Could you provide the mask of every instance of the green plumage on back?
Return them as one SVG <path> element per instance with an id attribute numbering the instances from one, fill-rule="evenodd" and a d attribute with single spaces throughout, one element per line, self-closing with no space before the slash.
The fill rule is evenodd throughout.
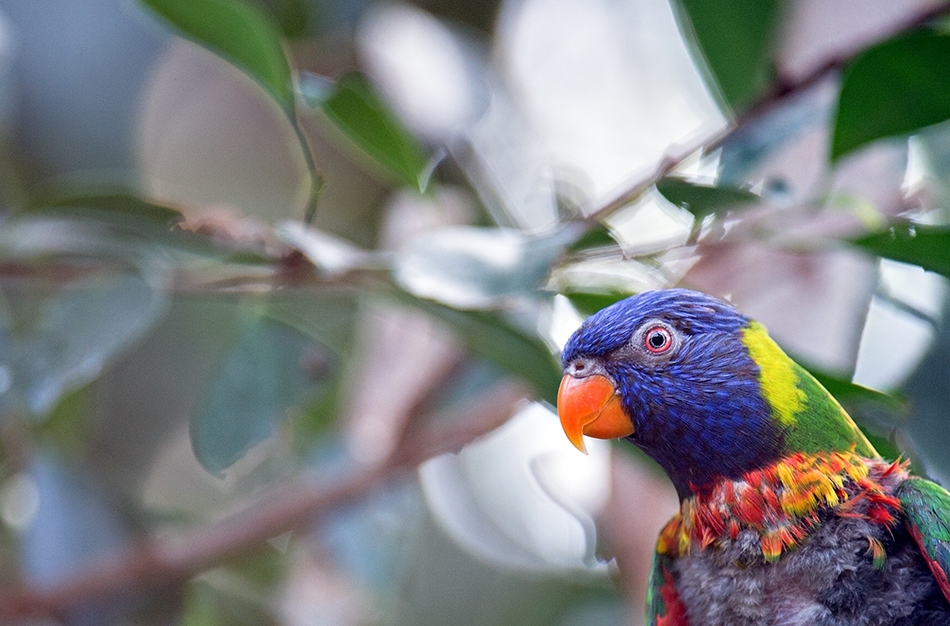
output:
<path id="1" fill-rule="evenodd" d="M 944 594 L 950 596 L 950 582 L 947 577 L 950 570 L 950 493 L 938 484 L 928 480 L 914 477 L 904 481 L 897 490 L 897 496 L 901 502 L 907 526 L 918 545 Z"/>
<path id="2" fill-rule="evenodd" d="M 950 626 L 950 493 L 929 480 L 909 476 L 907 462 L 885 462 L 836 400 L 812 375 L 789 358 L 761 326 L 725 303 L 695 292 L 676 289 L 643 293 L 612 305 L 589 318 L 566 344 L 562 357 L 565 373 L 558 402 L 562 425 L 574 445 L 584 435 L 606 438 L 621 437 L 641 448 L 667 472 L 680 497 L 680 510 L 660 532 L 649 588 L 647 624 L 658 626 L 737 626 L 834 624 L 844 626 Z"/>

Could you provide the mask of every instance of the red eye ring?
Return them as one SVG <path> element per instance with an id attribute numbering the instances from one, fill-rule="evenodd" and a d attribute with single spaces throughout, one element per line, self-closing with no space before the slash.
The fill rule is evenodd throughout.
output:
<path id="1" fill-rule="evenodd" d="M 649 328 L 644 334 L 644 346 L 650 353 L 657 354 L 661 354 L 670 350 L 673 345 L 673 339 L 672 334 L 669 329 L 664 326 L 659 325 Z"/>

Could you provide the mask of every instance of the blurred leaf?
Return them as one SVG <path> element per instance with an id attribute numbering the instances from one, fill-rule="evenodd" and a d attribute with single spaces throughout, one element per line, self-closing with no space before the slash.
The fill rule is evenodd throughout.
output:
<path id="1" fill-rule="evenodd" d="M 860 429 L 883 459 L 894 461 L 900 459 L 907 459 L 907 456 L 892 439 L 877 434 L 859 426 Z M 921 468 L 911 458 L 911 473 L 922 474 Z"/>
<path id="2" fill-rule="evenodd" d="M 813 369 L 808 370 L 818 381 L 823 386 L 841 403 L 847 405 L 872 405 L 894 413 L 901 413 L 907 411 L 907 402 L 904 398 L 888 394 L 856 384 L 851 382 Z"/>
<path id="3" fill-rule="evenodd" d="M 728 2 L 719 2 L 715 0 L 679 0 L 675 4 L 688 25 L 683 29 L 688 32 L 690 26 L 700 49 L 727 103 L 736 109 L 748 104 L 768 83 L 771 57 L 770 42 L 774 40 L 774 32 L 779 14 L 776 0 L 740 0 Z"/>
<path id="4" fill-rule="evenodd" d="M 30 213 L 55 210 L 90 209 L 119 217 L 126 216 L 140 219 L 169 228 L 183 221 L 183 216 L 178 210 L 159 204 L 147 201 L 130 190 L 121 189 L 71 193 L 67 192 L 49 195 L 27 209 Z"/>
<path id="5" fill-rule="evenodd" d="M 281 31 L 285 37 L 294 39 L 316 34 L 313 22 L 317 21 L 317 5 L 309 0 L 268 0 L 266 3 Z"/>
<path id="6" fill-rule="evenodd" d="M 950 180 L 950 122 L 923 129 L 917 136 L 918 143 L 926 152 L 928 164 L 934 175 L 945 187 Z"/>
<path id="7" fill-rule="evenodd" d="M 589 229 L 579 238 L 566 248 L 568 253 L 575 253 L 587 250 L 609 247 L 615 247 L 619 245 L 617 241 L 612 235 L 607 227 L 602 223 L 598 223 Z"/>
<path id="8" fill-rule="evenodd" d="M 421 310 L 444 322 L 457 332 L 469 350 L 498 365 L 510 373 L 518 376 L 532 384 L 539 395 L 553 404 L 556 400 L 557 391 L 561 376 L 560 368 L 550 350 L 538 337 L 524 332 L 505 321 L 500 313 L 481 311 L 463 311 L 428 300 L 418 298 L 402 291 L 393 291 L 392 295 L 399 301 Z"/>
<path id="9" fill-rule="evenodd" d="M 281 40 L 279 29 L 270 17 L 253 4 L 244 0 L 140 0 L 171 23 L 187 37 L 226 59 L 256 80 L 277 102 L 289 114 L 293 118 L 294 98 L 291 71 Z"/>
<path id="10" fill-rule="evenodd" d="M 323 107 L 328 98 L 333 94 L 336 84 L 333 80 L 325 76 L 303 70 L 298 73 L 297 87 L 305 104 L 311 108 L 316 109 Z"/>
<path id="11" fill-rule="evenodd" d="M 345 371 L 353 353 L 354 329 L 357 316 L 357 298 L 353 293 L 325 291 L 315 293 L 310 290 L 284 291 L 280 296 L 269 299 L 267 313 L 268 318 L 295 329 L 328 350 L 308 351 L 305 364 L 311 378 L 319 378 L 326 381 L 325 389 L 300 403 L 289 415 L 294 450 L 302 454 L 309 452 L 314 444 L 336 425 L 335 419 L 342 396 L 341 388 L 347 381 Z"/>
<path id="12" fill-rule="evenodd" d="M 64 395 L 50 414 L 37 430 L 44 441 L 52 442 L 56 450 L 72 458 L 81 458 L 92 431 L 97 389 L 93 383 L 80 388 L 72 390 Z"/>
<path id="13" fill-rule="evenodd" d="M 99 277 L 76 282 L 52 294 L 40 306 L 39 317 L 31 327 L 15 337 L 12 352 L 13 392 L 21 395 L 28 409 L 36 415 L 44 415 L 54 407 L 63 393 L 93 380 L 101 370 L 122 349 L 140 337 L 158 318 L 164 308 L 164 297 L 155 292 L 145 279 L 135 274 L 125 274 L 107 278 Z"/>
<path id="14" fill-rule="evenodd" d="M 950 40 L 950 36 L 928 32 L 918 32 L 887 41 L 865 51 L 849 65 L 844 74 L 831 147 L 831 159 L 835 160 L 854 149 L 879 138 L 910 133 L 950 118 Z"/>
<path id="15" fill-rule="evenodd" d="M 98 558 L 121 547 L 129 536 L 131 528 L 116 506 L 101 489 L 101 483 L 88 476 L 77 466 L 66 466 L 50 454 L 40 453 L 30 458 L 26 473 L 21 475 L 23 484 L 17 495 L 27 501 L 18 503 L 25 507 L 19 545 L 21 571 L 27 582 L 41 587 L 52 585 L 80 572 Z M 72 615 L 68 623 L 102 624 L 109 623 L 117 616 L 111 614 L 124 608 L 113 604 L 99 604 L 82 610 L 82 615 Z"/>
<path id="16" fill-rule="evenodd" d="M 920 266 L 924 269 L 950 277 L 950 227 L 925 225 L 905 222 L 893 226 L 886 231 L 871 234 L 852 240 L 851 243 L 881 257 Z"/>
<path id="17" fill-rule="evenodd" d="M 559 258 L 574 235 L 563 230 L 546 237 L 529 237 L 518 231 L 495 228 L 456 226 L 426 232 L 414 238 L 396 253 L 393 263 L 393 278 L 405 289 L 420 297 L 439 301 L 452 307 L 472 309 L 502 306 L 512 298 L 534 297 L 550 273 L 552 265 Z"/>
<path id="18" fill-rule="evenodd" d="M 320 106 L 332 123 L 350 140 L 377 163 L 402 183 L 421 192 L 426 191 L 428 157 L 412 136 L 389 110 L 373 90 L 367 79 L 361 74 L 353 72 L 341 77 L 331 92 L 323 99 L 312 99 L 310 103 Z"/>
<path id="19" fill-rule="evenodd" d="M 811 90 L 792 98 L 785 99 L 769 110 L 741 125 L 728 135 L 722 145 L 719 160 L 719 184 L 736 186 L 745 184 L 764 161 L 777 154 L 791 143 L 801 139 L 810 129 L 825 128 L 828 123 L 830 101 L 822 90 Z M 795 163 L 797 170 L 805 165 Z M 782 172 L 783 177 L 789 174 Z"/>
<path id="20" fill-rule="evenodd" d="M 351 357 L 353 349 L 353 333 L 358 310 L 357 297 L 352 291 L 336 291 L 331 289 L 317 292 L 306 290 L 287 290 L 268 300 L 267 317 L 280 323 L 291 327 L 331 350 L 340 361 L 331 365 L 339 366 L 341 362 L 346 362 Z"/>
<path id="21" fill-rule="evenodd" d="M 604 308 L 632 295 L 631 293 L 611 292 L 599 292 L 575 291 L 571 290 L 563 293 L 580 313 L 585 316 L 589 316 Z"/>
<path id="22" fill-rule="evenodd" d="M 323 273 L 329 275 L 343 274 L 349 271 L 372 266 L 376 261 L 375 256 L 370 252 L 334 235 L 306 225 L 298 221 L 285 221 L 278 224 L 274 231 L 276 236 L 302 253 Z"/>
<path id="23" fill-rule="evenodd" d="M 248 314 L 237 340 L 226 356 L 216 379 L 211 386 L 206 399 L 191 418 L 191 443 L 197 459 L 209 473 L 219 474 L 241 458 L 255 445 L 271 437 L 278 421 L 287 409 L 326 390 L 326 376 L 330 368 L 309 367 L 313 359 L 330 357 L 303 334 L 291 328 L 257 315 Z"/>
<path id="24" fill-rule="evenodd" d="M 221 584 L 210 584 L 207 576 L 192 583 L 189 587 L 185 597 L 183 612 L 180 622 L 180 626 L 275 626 L 278 622 L 265 608 L 260 601 L 255 601 L 255 595 L 264 595 L 262 591 L 257 590 L 221 588 Z"/>
<path id="25" fill-rule="evenodd" d="M 715 187 L 691 183 L 683 179 L 670 177 L 657 181 L 656 188 L 669 202 L 690 212 L 698 219 L 717 212 L 731 209 L 756 202 L 761 199 L 758 195 L 750 191 L 734 187 Z"/>
<path id="26" fill-rule="evenodd" d="M 88 224 L 97 224 L 111 227 L 115 236 L 133 235 L 143 237 L 172 249 L 229 263 L 252 264 L 270 264 L 274 261 L 261 246 L 257 249 L 241 242 L 229 245 L 213 234 L 192 230 L 186 225 L 184 216 L 175 208 L 148 200 L 130 189 L 105 187 L 101 189 L 77 190 L 55 190 L 39 198 L 21 212 L 33 218 L 56 219 L 73 219 Z"/>

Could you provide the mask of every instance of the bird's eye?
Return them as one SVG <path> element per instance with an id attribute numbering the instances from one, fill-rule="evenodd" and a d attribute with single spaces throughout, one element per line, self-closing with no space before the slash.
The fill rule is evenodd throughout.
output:
<path id="1" fill-rule="evenodd" d="M 647 330 L 643 335 L 645 348 L 650 352 L 656 354 L 661 354 L 670 350 L 673 344 L 673 338 L 670 330 L 663 326 L 654 326 Z"/>

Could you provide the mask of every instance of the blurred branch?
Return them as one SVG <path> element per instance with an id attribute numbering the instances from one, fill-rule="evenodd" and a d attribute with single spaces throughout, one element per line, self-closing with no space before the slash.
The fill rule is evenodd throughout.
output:
<path id="1" fill-rule="evenodd" d="M 220 521 L 171 536 L 151 537 L 112 557 L 107 557 L 68 579 L 42 589 L 20 588 L 0 596 L 0 623 L 32 617 L 51 617 L 61 619 L 79 610 L 137 593 L 159 591 L 261 546 L 266 540 L 295 529 L 303 528 L 325 513 L 355 502 L 434 456 L 457 451 L 464 445 L 502 425 L 528 393 L 519 383 L 505 382 L 497 385 L 482 397 L 460 409 L 427 421 L 413 430 L 384 462 L 355 470 L 343 478 L 329 482 L 308 478 L 270 491 L 267 495 Z"/>
<path id="2" fill-rule="evenodd" d="M 747 108 L 741 112 L 723 128 L 703 136 L 664 158 L 653 172 L 633 184 L 613 199 L 589 214 L 583 221 L 592 226 L 614 212 L 636 201 L 659 181 L 670 174 L 691 156 L 702 151 L 708 153 L 718 148 L 736 131 L 761 117 L 790 98 L 813 87 L 829 76 L 838 72 L 864 51 L 862 47 L 847 55 L 831 57 L 819 64 L 808 74 L 796 79 L 780 75 L 773 81 L 772 86 Z M 921 28 L 935 19 L 950 13 L 950 3 L 942 3 L 914 15 L 882 37 L 882 40 L 906 32 Z"/>

